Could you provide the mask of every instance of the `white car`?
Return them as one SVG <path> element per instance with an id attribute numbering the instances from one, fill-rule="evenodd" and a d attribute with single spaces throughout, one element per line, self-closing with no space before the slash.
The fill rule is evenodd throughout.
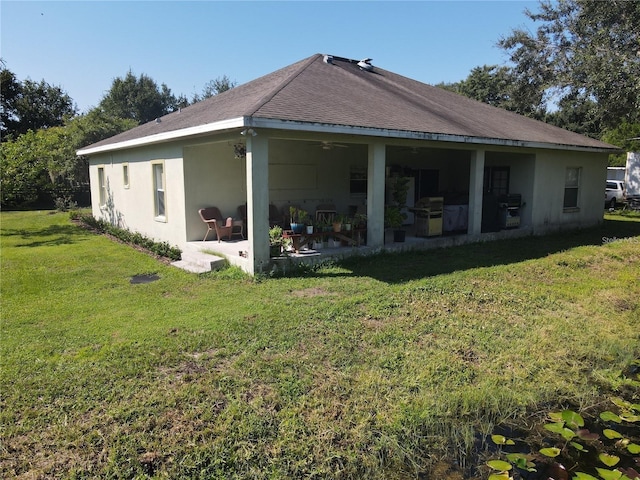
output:
<path id="1" fill-rule="evenodd" d="M 605 204 L 611 208 L 615 208 L 617 203 L 625 203 L 624 183 L 623 181 L 615 180 L 607 180 L 606 184 L 605 195 Z"/>

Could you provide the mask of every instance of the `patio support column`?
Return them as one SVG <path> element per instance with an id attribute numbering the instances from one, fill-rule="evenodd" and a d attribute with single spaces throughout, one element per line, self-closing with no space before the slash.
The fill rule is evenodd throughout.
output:
<path id="1" fill-rule="evenodd" d="M 268 176 L 268 137 L 259 134 L 256 136 L 246 135 L 246 168 L 247 198 L 247 216 L 249 248 L 248 253 L 250 264 L 250 274 L 254 275 L 264 270 L 269 263 L 270 259 L 268 237 L 269 233 L 268 228 L 269 185 Z"/>
<path id="2" fill-rule="evenodd" d="M 367 245 L 373 247 L 382 247 L 384 244 L 384 215 L 385 193 L 385 177 L 386 155 L 384 143 L 368 144 L 367 209 Z"/>
<path id="3" fill-rule="evenodd" d="M 483 195 L 483 184 L 485 157 L 485 150 L 476 150 L 471 154 L 470 169 L 469 202 L 468 234 L 477 235 L 481 233 Z"/>

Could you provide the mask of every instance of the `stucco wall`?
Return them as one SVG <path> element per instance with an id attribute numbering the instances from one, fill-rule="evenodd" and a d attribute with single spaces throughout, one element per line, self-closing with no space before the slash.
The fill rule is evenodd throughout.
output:
<path id="1" fill-rule="evenodd" d="M 182 148 L 176 144 L 136 149 L 94 156 L 90 160 L 90 171 L 92 212 L 95 217 L 105 219 L 113 224 L 142 234 L 158 241 L 165 241 L 173 245 L 182 245 L 184 241 L 184 198 L 183 187 L 184 183 L 182 163 Z M 164 163 L 166 216 L 163 222 L 155 218 L 153 175 L 151 163 L 155 161 Z M 107 196 L 106 205 L 100 207 L 98 184 L 98 167 L 104 168 Z M 129 180 L 128 189 L 124 184 L 124 164 L 128 164 Z"/>
<path id="2" fill-rule="evenodd" d="M 536 233 L 543 233 L 548 230 L 554 230 L 560 228 L 573 228 L 594 225 L 602 221 L 604 208 L 604 187 L 606 180 L 607 155 L 595 153 L 552 151 L 539 151 L 536 155 L 536 164 L 534 180 L 534 195 L 531 207 L 532 211 L 532 220 Z M 570 167 L 581 167 L 581 174 L 577 209 L 563 209 L 566 169 Z"/>

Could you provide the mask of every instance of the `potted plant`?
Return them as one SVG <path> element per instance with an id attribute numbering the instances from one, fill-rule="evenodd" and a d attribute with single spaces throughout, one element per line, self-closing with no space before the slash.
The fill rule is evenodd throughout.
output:
<path id="1" fill-rule="evenodd" d="M 343 219 L 343 227 L 345 231 L 350 232 L 352 229 L 352 220 L 347 216 L 346 215 Z"/>
<path id="2" fill-rule="evenodd" d="M 306 226 L 306 232 L 309 236 L 310 235 L 314 233 L 314 221 L 312 217 L 308 215 L 304 218 L 304 222 Z"/>
<path id="3" fill-rule="evenodd" d="M 302 220 L 307 216 L 307 212 L 294 206 L 290 206 L 289 210 L 290 214 L 290 223 L 291 229 L 294 233 L 299 234 L 303 233 L 305 226 Z"/>
<path id="4" fill-rule="evenodd" d="M 343 217 L 340 215 L 336 215 L 333 220 L 332 225 L 334 233 L 335 232 L 340 232 L 342 229 Z"/>
<path id="5" fill-rule="evenodd" d="M 279 256 L 282 252 L 283 247 L 284 243 L 283 232 L 282 228 L 279 226 L 272 226 L 269 231 L 270 253 L 270 257 L 275 257 Z"/>
<path id="6" fill-rule="evenodd" d="M 405 216 L 398 207 L 394 206 L 385 207 L 384 221 L 385 227 L 393 230 L 393 242 L 403 242 L 405 239 L 405 231 L 401 227 L 404 220 Z"/>
<path id="7" fill-rule="evenodd" d="M 409 188 L 409 177 L 394 176 L 390 183 L 391 204 L 385 209 L 385 219 L 387 216 L 387 209 L 390 221 L 388 226 L 394 230 L 394 242 L 404 242 L 406 234 L 405 230 L 401 229 L 402 225 L 407 217 L 406 213 L 404 211 L 406 208 L 406 199 Z"/>

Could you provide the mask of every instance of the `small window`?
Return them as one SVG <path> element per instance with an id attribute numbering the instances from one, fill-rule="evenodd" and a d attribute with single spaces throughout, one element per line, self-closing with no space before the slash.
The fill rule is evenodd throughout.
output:
<path id="1" fill-rule="evenodd" d="M 106 205 L 107 194 L 104 167 L 98 167 L 98 184 L 99 202 L 99 206 L 102 207 Z"/>
<path id="2" fill-rule="evenodd" d="M 570 210 L 578 208 L 580 177 L 581 169 L 579 168 L 571 167 L 566 169 L 563 207 L 566 211 L 568 209 Z"/>
<path id="3" fill-rule="evenodd" d="M 129 183 L 129 167 L 128 163 L 124 163 L 126 164 L 123 164 L 123 184 L 124 188 L 129 188 L 130 184 Z"/>
<path id="4" fill-rule="evenodd" d="M 162 163 L 157 163 L 152 165 L 153 171 L 154 202 L 154 214 L 156 219 L 164 221 L 166 218 L 165 191 L 165 184 L 164 167 Z"/>
<path id="5" fill-rule="evenodd" d="M 350 194 L 359 196 L 367 194 L 367 169 L 364 167 L 351 167 L 350 174 Z"/>

